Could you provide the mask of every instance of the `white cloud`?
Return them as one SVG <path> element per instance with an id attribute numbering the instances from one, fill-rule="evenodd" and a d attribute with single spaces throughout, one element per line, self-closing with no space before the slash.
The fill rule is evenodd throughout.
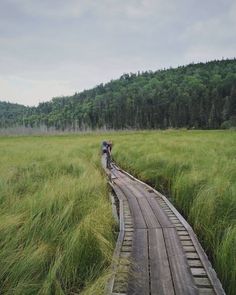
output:
<path id="1" fill-rule="evenodd" d="M 75 92 L 118 77 L 125 72 L 154 69 L 184 64 L 195 61 L 203 61 L 218 58 L 235 56 L 236 50 L 236 2 L 232 0 L 165 0 L 99 0 L 0 0 L 0 78 L 0 99 L 11 99 L 20 103 L 35 104 L 40 100 L 46 100 L 54 96 L 71 94 Z"/>
<path id="2" fill-rule="evenodd" d="M 163 0 L 128 0 L 130 1 L 106 0 L 99 1 L 93 0 L 43 0 L 3 0 L 1 1 L 10 3 L 16 7 L 20 11 L 31 16 L 38 16 L 50 18 L 77 18 L 87 13 L 95 15 L 98 17 L 103 17 L 128 18 L 129 20 L 136 19 L 144 19 L 153 16 L 157 16 L 162 19 L 169 15 L 174 13 L 178 7 L 179 3 L 174 0 L 165 1 Z M 186 0 L 181 0 L 181 2 L 186 2 Z"/>
<path id="3" fill-rule="evenodd" d="M 232 3 L 227 10 L 223 13 L 219 15 L 215 15 L 212 17 L 207 19 L 194 22 L 191 26 L 186 29 L 181 36 L 181 40 L 187 45 L 185 56 L 186 61 L 190 62 L 191 60 L 200 61 L 208 61 L 212 59 L 230 58 L 235 57 L 236 53 L 236 7 L 235 3 Z"/>
<path id="4" fill-rule="evenodd" d="M 52 18 L 61 18 L 74 17 L 78 17 L 83 14 L 86 10 L 88 6 L 83 5 L 85 4 L 86 1 L 89 6 L 92 1 L 88 0 L 87 1 L 67 0 L 68 1 L 60 0 L 49 0 L 51 1 L 45 0 L 8 0 L 11 4 L 16 6 L 20 11 L 31 16 L 40 16 Z"/>
<path id="5" fill-rule="evenodd" d="M 0 77 L 0 87 L 1 91 L 0 95 L 0 100 L 3 100 L 12 102 L 16 102 L 27 105 L 34 105 L 39 102 L 51 99 L 53 96 L 57 96 L 73 94 L 71 91 L 71 86 L 69 81 L 47 80 L 40 80 L 24 79 L 20 77 L 14 76 L 8 77 Z"/>

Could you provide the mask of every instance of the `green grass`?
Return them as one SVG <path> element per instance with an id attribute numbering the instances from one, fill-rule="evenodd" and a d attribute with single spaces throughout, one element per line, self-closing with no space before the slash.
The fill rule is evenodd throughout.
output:
<path id="1" fill-rule="evenodd" d="M 107 188 L 105 176 L 101 173 L 99 146 L 102 139 L 111 138 L 114 143 L 113 156 L 121 166 L 154 186 L 169 196 L 177 207 L 191 223 L 211 258 L 227 293 L 233 295 L 236 282 L 236 160 L 236 133 L 228 131 L 153 131 L 149 132 L 126 132 L 101 135 L 18 137 L 0 137 L 0 144 L 0 275 L 0 293 L 9 295 L 60 294 L 69 294 L 98 295 L 103 294 L 105 283 L 109 275 L 109 266 L 115 243 L 114 230 L 115 226 L 107 196 Z"/>
<path id="2" fill-rule="evenodd" d="M 236 132 L 210 131 L 170 131 L 161 132 L 141 132 L 133 134 L 132 133 L 115 137 L 114 157 L 122 167 L 130 171 L 140 178 L 150 183 L 163 192 L 171 197 L 173 202 L 190 222 L 198 235 L 213 262 L 215 268 L 228 294 L 235 295 L 236 277 L 236 156 Z"/>
<path id="3" fill-rule="evenodd" d="M 102 294 L 107 275 L 106 271 L 110 264 L 115 241 L 114 232 L 114 223 L 108 198 L 106 180 L 100 169 L 99 145 L 100 141 L 99 137 L 83 136 L 61 137 L 28 137 L 0 138 L 0 263 L 1 267 L 0 278 L 0 293 L 25 295 L 40 294 L 79 294 L 83 290 L 84 294 Z"/>

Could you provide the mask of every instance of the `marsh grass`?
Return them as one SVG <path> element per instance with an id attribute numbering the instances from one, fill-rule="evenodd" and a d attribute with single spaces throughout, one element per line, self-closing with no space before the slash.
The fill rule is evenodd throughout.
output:
<path id="1" fill-rule="evenodd" d="M 103 294 L 105 285 L 111 273 L 109 269 L 115 241 L 114 232 L 115 225 L 108 197 L 105 177 L 101 171 L 99 152 L 99 145 L 102 139 L 111 138 L 114 143 L 113 156 L 121 166 L 168 195 L 183 215 L 189 220 L 212 260 L 214 266 L 228 294 L 234 295 L 236 280 L 236 167 L 236 133 L 228 131 L 173 131 L 133 132 L 61 136 L 14 137 L 0 138 L 0 263 L 1 267 L 0 278 L 0 293 L 8 295 L 58 294 L 62 295 L 69 294 L 98 295 Z"/>
<path id="2" fill-rule="evenodd" d="M 114 229 L 115 224 L 112 216 L 112 212 L 107 195 L 107 187 L 105 178 L 100 169 L 100 160 L 98 151 L 100 138 L 88 136 L 66 136 L 62 137 L 32 137 L 0 138 L 0 145 L 0 262 L 1 267 L 0 278 L 0 294 L 30 295 L 35 294 L 78 294 L 82 291 L 89 294 L 85 289 L 96 290 L 94 294 L 99 294 L 104 286 L 105 282 L 102 278 L 108 275 L 105 270 L 109 267 L 115 242 Z"/>
<path id="3" fill-rule="evenodd" d="M 115 137 L 115 143 L 114 156 L 120 165 L 145 181 L 150 183 L 169 196 L 182 214 L 189 220 L 212 260 L 214 266 L 228 294 L 235 295 L 236 277 L 236 159 L 236 133 L 232 131 L 227 132 L 219 131 L 176 131 L 171 130 L 160 132 L 141 132 L 133 134 L 125 134 Z"/>

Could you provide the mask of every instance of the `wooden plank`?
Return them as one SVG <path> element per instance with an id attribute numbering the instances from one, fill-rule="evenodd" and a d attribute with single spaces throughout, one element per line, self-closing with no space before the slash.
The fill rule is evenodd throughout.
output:
<path id="1" fill-rule="evenodd" d="M 206 272 L 204 268 L 200 267 L 201 268 L 194 268 L 196 267 L 192 268 L 191 266 L 191 271 L 194 277 L 195 276 L 206 276 Z"/>
<path id="2" fill-rule="evenodd" d="M 175 216 L 170 216 L 170 219 L 174 221 L 174 220 L 177 221 L 178 220 L 179 221 L 177 217 L 174 215 Z"/>
<path id="3" fill-rule="evenodd" d="M 132 250 L 132 244 L 131 246 L 123 245 L 122 244 L 121 251 L 124 252 L 131 252 Z"/>
<path id="4" fill-rule="evenodd" d="M 133 185 L 127 184 L 128 189 L 130 190 L 137 199 L 138 202 L 144 218 L 147 225 L 147 228 L 156 228 L 161 227 L 160 223 L 159 223 L 157 218 L 152 209 L 145 195 L 146 193 L 146 191 L 141 191 L 139 190 L 135 187 Z"/>
<path id="5" fill-rule="evenodd" d="M 121 250 L 120 254 L 120 258 L 122 259 L 126 259 L 130 258 L 131 254 L 131 252 L 122 252 Z"/>
<path id="6" fill-rule="evenodd" d="M 183 246 L 183 249 L 187 252 L 195 252 L 195 250 L 196 252 L 195 247 L 191 246 Z"/>
<path id="7" fill-rule="evenodd" d="M 138 229 L 134 231 L 133 245 L 132 258 L 132 264 L 130 277 L 128 286 L 128 290 L 127 294 L 130 295 L 149 295 L 149 277 L 148 254 L 148 243 L 147 230 L 143 229 Z"/>
<path id="8" fill-rule="evenodd" d="M 200 259 L 194 259 L 192 260 L 188 260 L 188 263 L 190 267 L 203 267 L 201 262 Z"/>
<path id="9" fill-rule="evenodd" d="M 197 253 L 198 252 L 187 252 L 186 255 L 187 259 L 199 259 L 199 257 Z"/>
<path id="10" fill-rule="evenodd" d="M 194 280 L 196 284 L 196 285 L 206 287 L 210 287 L 211 285 L 211 284 L 208 278 L 196 277 L 195 276 Z"/>
<path id="11" fill-rule="evenodd" d="M 199 256 L 205 270 L 211 283 L 214 290 L 215 291 L 212 290 L 213 293 L 206 293 L 210 291 L 209 290 L 205 289 L 198 293 L 201 294 L 209 294 L 226 295 L 214 269 L 213 269 L 211 264 L 207 256 L 199 242 L 195 234 L 191 228 L 190 230 L 189 230 L 192 241 L 197 252 Z"/>
<path id="12" fill-rule="evenodd" d="M 162 209 L 158 203 L 155 198 L 152 197 L 147 199 L 154 212 L 162 228 L 163 227 L 173 227 L 173 226 L 169 219 Z"/>
<path id="13" fill-rule="evenodd" d="M 119 200 L 126 200 L 126 197 L 122 191 L 119 187 L 118 184 L 117 186 L 115 180 L 112 184 L 111 182 L 110 184 L 112 188 Z"/>
<path id="14" fill-rule="evenodd" d="M 181 241 L 181 244 L 184 246 L 193 246 L 193 244 L 191 240 L 186 241 L 185 239 L 185 241 Z"/>
<path id="15" fill-rule="evenodd" d="M 143 216 L 147 225 L 147 228 L 160 228 L 161 226 L 157 219 L 155 214 L 154 213 L 147 200 L 148 199 L 143 198 L 142 199 L 138 199 L 138 202 L 140 206 Z"/>
<path id="16" fill-rule="evenodd" d="M 197 289 L 194 283 L 193 278 L 188 265 L 187 260 L 185 256 L 176 231 L 174 228 L 164 228 L 163 230 L 166 246 L 168 256 L 174 285 L 176 295 L 198 294 Z"/>
<path id="17" fill-rule="evenodd" d="M 167 216 L 154 197 L 150 197 L 146 190 L 141 188 L 141 186 L 132 187 L 131 188 L 129 184 L 129 189 L 134 193 L 137 198 L 144 216 L 148 228 L 169 227 L 174 227 L 174 225 L 172 224 Z"/>
<path id="18" fill-rule="evenodd" d="M 149 249 L 150 267 L 151 289 L 151 295 L 173 295 L 175 294 L 168 259 L 162 229 L 151 229 L 148 231 L 149 243 Z"/>
<path id="19" fill-rule="evenodd" d="M 147 191 L 143 185 L 140 185 L 137 181 L 135 184 L 136 192 L 138 191 L 141 196 L 145 197 L 145 200 L 147 200 L 159 223 L 159 226 L 157 227 L 173 227 L 173 226 L 169 219 L 159 204 L 154 196 L 148 192 Z"/>
<path id="20" fill-rule="evenodd" d="M 126 177 L 126 175 L 120 172 L 118 169 L 114 168 L 110 170 L 112 171 L 111 172 L 115 177 L 119 178 Z"/>
<path id="21" fill-rule="evenodd" d="M 127 185 L 132 192 L 138 199 L 141 198 L 141 199 L 146 197 L 145 196 L 146 191 L 141 190 L 137 189 L 137 188 L 132 181 L 132 183 L 131 183 L 125 179 L 126 180 L 122 180 L 125 181 Z"/>
<path id="22" fill-rule="evenodd" d="M 180 232 L 185 230 L 185 227 L 181 226 L 176 226 L 177 231 Z M 178 232 L 178 234 L 179 234 L 179 233 Z"/>
<path id="23" fill-rule="evenodd" d="M 120 256 L 122 245 L 124 238 L 124 233 L 125 235 L 124 228 L 124 219 L 123 204 L 123 200 L 121 199 L 119 199 L 119 208 L 120 226 L 120 230 L 116 244 L 115 250 L 113 254 L 112 265 L 112 269 L 114 274 L 108 281 L 106 288 L 106 294 L 111 294 L 114 286 L 115 280 L 115 274 L 117 269 L 117 265 L 118 259 Z"/>
<path id="24" fill-rule="evenodd" d="M 179 231 L 178 234 L 182 236 L 189 236 L 188 232 L 185 230 L 183 231 Z"/>
<path id="25" fill-rule="evenodd" d="M 119 180 L 116 180 L 116 185 L 120 186 L 119 187 L 126 196 L 129 203 L 130 210 L 133 217 L 134 224 L 134 228 L 138 228 L 142 229 L 143 228 L 147 228 L 145 221 L 138 203 L 137 199 L 133 196 L 131 191 L 127 188 L 128 187 Z"/>
<path id="26" fill-rule="evenodd" d="M 124 246 L 132 246 L 132 240 L 124 240 L 123 243 Z"/>
<path id="27" fill-rule="evenodd" d="M 191 241 L 191 240 L 189 236 L 185 236 L 179 235 L 180 240 L 183 241 Z"/>
<path id="28" fill-rule="evenodd" d="M 215 293 L 213 289 L 204 288 L 200 288 L 199 291 L 199 295 L 215 295 Z"/>

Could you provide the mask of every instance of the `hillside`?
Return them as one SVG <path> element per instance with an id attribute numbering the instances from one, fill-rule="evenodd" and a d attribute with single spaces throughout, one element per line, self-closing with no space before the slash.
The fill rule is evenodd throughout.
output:
<path id="1" fill-rule="evenodd" d="M 236 125 L 236 59 L 193 64 L 172 69 L 145 72 L 134 74 L 124 74 L 120 78 L 84 91 L 71 96 L 54 98 L 50 102 L 40 103 L 37 107 L 25 108 L 17 116 L 13 115 L 15 107 L 12 107 L 13 113 L 9 112 L 7 118 L 0 116 L 0 127 L 20 125 L 33 127 L 44 126 L 61 130 L 77 130 L 91 128 L 121 129 L 132 128 L 148 129 L 153 128 L 182 128 L 180 127 L 207 129 L 229 128 Z"/>
<path id="2" fill-rule="evenodd" d="M 24 106 L 19 104 L 15 104 L 7 102 L 1 102 L 0 100 L 0 127 L 7 127 L 10 125 L 11 125 L 16 122 L 21 122 L 22 118 L 26 111 L 27 107 Z"/>

